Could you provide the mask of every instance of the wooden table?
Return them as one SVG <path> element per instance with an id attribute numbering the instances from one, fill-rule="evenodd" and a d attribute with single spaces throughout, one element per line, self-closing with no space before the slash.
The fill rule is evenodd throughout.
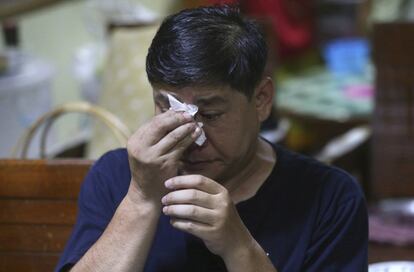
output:
<path id="1" fill-rule="evenodd" d="M 374 263 L 388 261 L 406 260 L 410 261 L 414 261 L 414 246 L 400 247 L 391 245 L 374 243 L 370 242 L 369 245 L 369 254 L 368 259 L 369 263 Z"/>

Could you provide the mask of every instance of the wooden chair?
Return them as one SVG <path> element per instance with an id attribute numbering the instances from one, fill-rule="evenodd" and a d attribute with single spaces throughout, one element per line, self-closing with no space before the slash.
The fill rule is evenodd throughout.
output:
<path id="1" fill-rule="evenodd" d="M 77 199 L 81 183 L 93 161 L 80 160 L 0 160 L 0 271 L 53 271 L 54 268 L 70 234 L 76 218 L 77 210 Z"/>

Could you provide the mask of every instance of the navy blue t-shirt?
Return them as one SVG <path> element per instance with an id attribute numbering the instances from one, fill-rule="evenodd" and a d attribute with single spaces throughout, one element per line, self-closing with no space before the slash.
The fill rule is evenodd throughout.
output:
<path id="1" fill-rule="evenodd" d="M 324 165 L 306 157 L 291 152 L 276 145 L 277 162 L 271 174 L 258 191 L 254 197 L 240 203 L 236 206 L 240 216 L 252 235 L 265 251 L 278 271 L 348 271 L 352 272 L 367 271 L 367 254 L 368 234 L 366 205 L 361 191 L 357 183 L 346 173 L 338 169 Z M 96 162 L 88 174 L 82 186 L 79 198 L 79 213 L 75 227 L 57 267 L 55 271 L 60 271 L 65 267 L 75 264 L 98 239 L 110 221 L 115 211 L 127 192 L 131 178 L 126 149 L 119 149 L 107 153 Z M 154 240 L 145 265 L 145 272 L 227 271 L 221 258 L 209 252 L 201 240 L 191 235 L 175 229 L 170 225 L 168 216 L 161 214 Z"/>

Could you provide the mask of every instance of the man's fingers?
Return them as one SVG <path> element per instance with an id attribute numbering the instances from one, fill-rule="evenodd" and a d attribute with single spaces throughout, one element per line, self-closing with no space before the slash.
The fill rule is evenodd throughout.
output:
<path id="1" fill-rule="evenodd" d="M 182 112 L 177 112 L 169 110 L 152 118 L 150 122 L 145 125 L 146 129 L 143 136 L 145 138 L 149 140 L 149 144 L 153 145 L 157 143 L 166 135 L 171 131 L 180 126 L 186 123 L 194 121 L 192 117 L 188 113 Z"/>
<path id="2" fill-rule="evenodd" d="M 188 189 L 197 189 L 201 191 L 205 192 L 209 194 L 217 194 L 221 193 L 224 189 L 224 187 L 218 183 L 212 180 L 200 175 L 185 175 L 181 176 L 177 176 L 169 179 L 165 182 L 165 187 L 171 190 Z"/>
<path id="3" fill-rule="evenodd" d="M 155 145 L 153 147 L 154 150 L 156 150 L 157 154 L 162 155 L 167 154 L 171 149 L 175 149 L 176 145 L 179 149 L 183 148 L 187 148 L 194 140 L 191 136 L 195 132 L 197 125 L 194 123 L 187 123 L 180 126 L 171 131 L 164 137 Z"/>
<path id="4" fill-rule="evenodd" d="M 199 190 L 193 189 L 186 189 L 180 190 L 173 191 L 169 193 L 162 198 L 162 204 L 166 206 L 176 204 L 191 204 L 209 209 L 214 208 L 212 204 L 213 200 L 212 195 Z"/>
<path id="5" fill-rule="evenodd" d="M 187 137 L 184 138 L 181 142 L 177 143 L 169 153 L 169 156 L 175 160 L 179 160 L 182 156 L 185 151 L 190 145 L 194 143 L 194 142 L 201 134 L 201 129 L 197 127 L 193 133 Z"/>
<path id="6" fill-rule="evenodd" d="M 203 223 L 187 220 L 177 218 L 173 218 L 170 220 L 170 224 L 175 228 L 193 235 L 201 239 L 203 239 L 206 234 L 208 233 L 210 226 Z"/>
<path id="7" fill-rule="evenodd" d="M 163 211 L 164 215 L 170 216 L 174 218 L 189 220 L 201 223 L 208 225 L 213 225 L 215 216 L 213 210 L 204 208 L 199 206 L 184 204 L 178 204 L 174 205 L 164 206 Z"/>

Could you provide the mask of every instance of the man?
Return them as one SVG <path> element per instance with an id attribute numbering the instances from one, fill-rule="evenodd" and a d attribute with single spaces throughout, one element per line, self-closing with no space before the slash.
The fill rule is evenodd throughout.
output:
<path id="1" fill-rule="evenodd" d="M 57 272 L 72 267 L 71 271 L 325 271 L 367 271 L 367 221 L 364 201 L 359 187 L 347 174 L 270 144 L 258 136 L 261 122 L 267 118 L 271 109 L 273 94 L 272 80 L 263 73 L 266 60 L 266 47 L 263 37 L 254 23 L 241 17 L 236 9 L 229 7 L 207 7 L 183 11 L 167 18 L 160 27 L 149 49 L 147 60 L 147 74 L 153 90 L 156 113 L 155 117 L 137 130 L 128 142 L 127 148 L 109 152 L 96 162 L 84 182 L 79 199 L 79 216 L 73 233 L 58 266 Z M 170 110 L 169 95 L 182 103 L 197 105 L 198 111 L 194 117 L 183 111 Z M 200 145 L 193 143 L 204 132 L 208 140 Z"/>

